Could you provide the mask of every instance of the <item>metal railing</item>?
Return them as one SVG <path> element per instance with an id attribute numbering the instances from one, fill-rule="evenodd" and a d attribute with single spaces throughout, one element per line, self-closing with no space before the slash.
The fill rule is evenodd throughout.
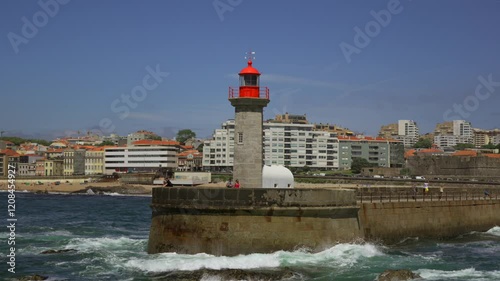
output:
<path id="1" fill-rule="evenodd" d="M 426 193 L 421 191 L 416 193 L 410 192 L 369 192 L 357 191 L 356 195 L 357 197 L 357 201 L 361 203 L 384 202 L 406 202 L 429 201 L 453 201 L 476 200 L 499 200 L 498 193 L 492 194 L 477 190 L 479 191 L 457 192 L 443 192 L 442 194 L 434 192 Z"/>
<path id="2" fill-rule="evenodd" d="M 257 98 L 265 99 L 269 99 L 270 95 L 269 94 L 269 88 L 267 87 L 260 87 L 259 90 L 259 97 Z M 239 88 L 231 87 L 229 87 L 229 93 L 228 98 L 230 99 L 235 98 L 239 98 Z"/>

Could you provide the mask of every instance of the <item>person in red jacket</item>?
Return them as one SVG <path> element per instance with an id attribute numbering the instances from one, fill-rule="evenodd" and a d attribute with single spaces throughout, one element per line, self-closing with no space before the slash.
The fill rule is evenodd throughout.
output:
<path id="1" fill-rule="evenodd" d="M 234 184 L 234 188 L 237 189 L 241 188 L 240 187 L 240 184 L 238 179 L 237 179 Z"/>

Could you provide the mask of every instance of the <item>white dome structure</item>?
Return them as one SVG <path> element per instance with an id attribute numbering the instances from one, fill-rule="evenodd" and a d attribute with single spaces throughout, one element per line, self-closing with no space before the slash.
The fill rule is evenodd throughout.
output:
<path id="1" fill-rule="evenodd" d="M 287 168 L 283 166 L 273 165 L 270 166 L 264 165 L 262 175 L 262 188 L 294 188 L 294 177 L 291 171 Z"/>

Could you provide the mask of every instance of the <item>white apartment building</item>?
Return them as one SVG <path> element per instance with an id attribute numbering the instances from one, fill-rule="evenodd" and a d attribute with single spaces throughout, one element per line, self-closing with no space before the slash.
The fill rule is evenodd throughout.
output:
<path id="1" fill-rule="evenodd" d="M 170 144 L 171 142 L 156 141 L 158 145 L 146 146 L 109 147 L 105 149 L 104 154 L 104 174 L 135 172 L 155 172 L 160 168 L 166 168 L 177 169 L 177 161 L 178 145 Z"/>
<path id="2" fill-rule="evenodd" d="M 232 171 L 234 156 L 234 136 L 235 120 L 229 120 L 221 124 L 221 129 L 216 129 L 211 140 L 205 140 L 203 148 L 203 165 L 204 169 L 209 170 L 226 172 L 230 172 Z"/>
<path id="3" fill-rule="evenodd" d="M 306 166 L 318 169 L 337 169 L 339 166 L 338 154 L 339 148 L 339 143 L 336 134 L 323 131 L 313 131 L 314 124 L 294 124 L 266 122 L 263 124 L 264 134 L 264 161 L 265 165 L 282 165 L 290 167 L 302 167 Z"/>
<path id="4" fill-rule="evenodd" d="M 395 138 L 402 141 L 405 147 L 411 147 L 418 141 L 419 137 L 419 130 L 418 126 L 416 122 L 412 120 L 398 120 L 398 136 Z"/>
<path id="5" fill-rule="evenodd" d="M 446 147 L 452 147 L 460 143 L 465 143 L 474 144 L 474 134 L 473 129 L 470 122 L 463 120 L 453 120 L 451 126 L 452 124 L 452 133 L 442 134 L 436 132 L 436 134 L 434 137 L 434 142 L 437 146 L 441 148 Z"/>
<path id="6" fill-rule="evenodd" d="M 283 123 L 263 122 L 264 165 L 282 165 L 292 167 L 302 167 L 307 166 L 320 169 L 333 169 L 339 167 L 338 156 L 338 140 L 333 133 L 321 131 L 313 131 L 314 124 L 297 124 Z M 211 140 L 204 141 L 203 160 L 203 165 L 205 170 L 229 172 L 232 170 L 234 155 L 234 120 L 228 120 L 222 124 L 221 129 L 216 129 Z"/>

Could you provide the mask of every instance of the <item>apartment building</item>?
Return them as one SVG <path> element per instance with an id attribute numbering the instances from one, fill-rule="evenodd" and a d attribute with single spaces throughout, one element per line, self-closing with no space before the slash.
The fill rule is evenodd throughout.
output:
<path id="1" fill-rule="evenodd" d="M 129 134 L 127 137 L 127 146 L 132 146 L 134 142 L 142 140 L 161 140 L 161 137 L 150 131 L 142 130 L 141 130 L 134 133 Z"/>
<path id="2" fill-rule="evenodd" d="M 119 147 L 109 147 L 104 149 L 104 173 L 106 174 L 134 172 L 156 172 L 160 168 L 169 168 L 175 170 L 177 167 L 177 156 L 180 146 L 178 142 L 172 141 L 146 140 L 141 140 L 133 143 L 133 146 Z"/>
<path id="3" fill-rule="evenodd" d="M 488 145 L 490 143 L 497 145 L 500 141 L 500 129 L 488 130 L 486 130 L 474 128 L 473 131 L 473 136 L 474 142 L 473 140 L 474 145 L 476 148 L 480 148 L 484 145 Z"/>
<path id="4" fill-rule="evenodd" d="M 473 130 L 470 122 L 463 120 L 453 120 L 453 121 L 437 124 L 434 133 L 434 143 L 440 148 L 448 147 L 452 147 L 460 143 L 465 143 L 474 144 L 474 139 Z"/>
<path id="5" fill-rule="evenodd" d="M 362 157 L 373 163 L 383 167 L 401 167 L 404 162 L 404 142 L 392 139 L 365 137 L 354 137 L 344 129 L 342 135 L 338 135 L 336 131 L 332 131 L 332 127 L 308 123 L 304 116 L 288 115 L 277 115 L 276 119 L 263 122 L 263 149 L 265 165 L 283 165 L 289 167 L 310 167 L 316 169 L 350 169 L 353 157 Z M 204 141 L 203 158 L 203 169 L 209 171 L 231 172 L 233 163 L 234 143 L 234 119 L 222 123 L 221 129 L 216 129 L 211 140 Z M 405 131 L 409 134 L 419 130 L 408 126 Z M 298 120 L 296 123 L 290 120 Z M 338 130 L 337 126 L 333 129 Z"/>
<path id="6" fill-rule="evenodd" d="M 85 175 L 85 163 L 86 149 L 65 149 L 63 153 L 64 164 L 63 173 L 66 176 L 77 175 Z"/>
<path id="7" fill-rule="evenodd" d="M 398 120 L 398 123 L 389 124 L 389 125 L 382 126 L 379 132 L 379 137 L 390 139 L 394 139 L 402 141 L 405 147 L 413 147 L 418 140 L 420 135 L 418 126 L 416 122 L 412 120 Z"/>
<path id="8" fill-rule="evenodd" d="M 196 150 L 187 150 L 181 152 L 177 154 L 178 161 L 178 165 L 177 170 L 180 171 L 200 171 L 202 170 L 203 158 L 203 154 Z"/>
<path id="9" fill-rule="evenodd" d="M 339 145 L 336 134 L 325 131 L 314 131 L 315 124 L 285 123 L 264 122 L 263 126 L 264 134 L 264 165 L 282 165 L 290 167 L 302 167 L 306 166 L 317 169 L 337 169 L 339 165 L 338 155 Z"/>
<path id="10" fill-rule="evenodd" d="M 367 159 L 371 163 L 381 167 L 402 167 L 404 163 L 404 145 L 402 141 L 386 139 L 379 137 L 376 138 L 363 136 L 357 137 L 347 137 L 339 136 L 339 149 L 340 153 L 339 158 L 339 169 L 350 169 L 354 157 Z"/>
<path id="11" fill-rule="evenodd" d="M 23 176 L 35 176 L 36 174 L 36 161 L 43 158 L 42 156 L 34 154 L 31 154 L 27 155 L 22 155 L 20 156 L 20 160 L 18 166 L 18 175 L 22 177 Z"/>
<path id="12" fill-rule="evenodd" d="M 43 161 L 44 163 L 44 168 L 45 176 L 63 176 L 64 166 L 64 161 L 61 159 L 47 159 Z"/>
<path id="13" fill-rule="evenodd" d="M 95 175 L 104 174 L 104 148 L 100 147 L 95 148 L 91 149 L 85 151 L 85 175 Z"/>
<path id="14" fill-rule="evenodd" d="M 232 170 L 234 158 L 234 136 L 235 120 L 229 120 L 222 123 L 221 129 L 216 129 L 211 140 L 205 140 L 203 148 L 203 167 L 205 170 L 225 172 L 231 172 Z"/>

